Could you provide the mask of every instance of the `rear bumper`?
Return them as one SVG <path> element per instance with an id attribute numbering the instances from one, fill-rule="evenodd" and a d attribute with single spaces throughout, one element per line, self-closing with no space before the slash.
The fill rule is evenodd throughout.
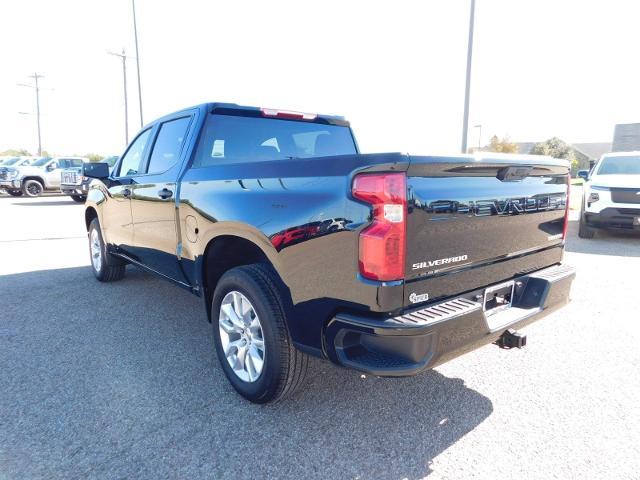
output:
<path id="1" fill-rule="evenodd" d="M 61 192 L 68 195 L 86 195 L 88 191 L 89 187 L 89 182 L 75 185 L 67 184 L 62 184 L 60 188 Z"/>
<path id="2" fill-rule="evenodd" d="M 626 230 L 640 230 L 640 222 L 637 221 L 640 219 L 640 205 L 635 208 L 619 208 L 609 207 L 604 209 L 597 213 L 586 211 L 584 217 L 588 226 L 595 228 L 613 229 Z"/>
<path id="3" fill-rule="evenodd" d="M 380 376 L 408 376 L 436 366 L 486 344 L 494 342 L 509 328 L 519 329 L 545 316 L 568 302 L 571 284 L 575 276 L 575 269 L 566 265 L 559 265 L 516 278 L 513 306 L 491 316 L 491 323 L 501 325 L 495 329 L 490 328 L 482 306 L 483 288 L 455 298 L 426 307 L 410 310 L 397 317 L 384 319 L 344 314 L 338 314 L 329 323 L 325 332 L 325 345 L 329 359 L 343 366 Z"/>

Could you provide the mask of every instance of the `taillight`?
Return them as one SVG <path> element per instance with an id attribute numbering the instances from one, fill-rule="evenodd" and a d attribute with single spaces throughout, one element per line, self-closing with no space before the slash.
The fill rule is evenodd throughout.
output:
<path id="1" fill-rule="evenodd" d="M 567 185 L 566 206 L 564 220 L 563 230 L 562 237 L 565 241 L 567 234 L 569 221 L 570 199 L 570 178 Z"/>
<path id="2" fill-rule="evenodd" d="M 358 174 L 353 181 L 352 193 L 354 197 L 367 203 L 372 206 L 372 223 L 360 232 L 359 243 L 359 268 L 361 275 L 369 279 L 384 281 L 398 280 L 404 278 L 405 253 L 406 245 L 406 212 L 407 208 L 406 189 L 406 177 L 404 173 L 378 173 L 374 174 Z"/>

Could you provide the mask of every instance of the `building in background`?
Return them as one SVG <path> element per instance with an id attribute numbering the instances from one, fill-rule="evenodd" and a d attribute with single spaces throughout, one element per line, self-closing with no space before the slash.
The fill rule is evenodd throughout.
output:
<path id="1" fill-rule="evenodd" d="M 587 143 L 580 143 L 568 144 L 571 148 L 577 161 L 577 165 L 574 165 L 572 169 L 572 175 L 575 176 L 578 170 L 589 170 L 598 159 L 604 154 L 612 151 L 612 143 L 606 142 L 589 142 Z M 539 142 L 518 142 L 519 153 L 527 154 L 531 153 L 532 149 Z"/>
<path id="2" fill-rule="evenodd" d="M 627 124 L 617 124 L 615 125 L 612 151 L 616 152 L 623 151 L 640 151 L 640 123 L 629 123 Z"/>

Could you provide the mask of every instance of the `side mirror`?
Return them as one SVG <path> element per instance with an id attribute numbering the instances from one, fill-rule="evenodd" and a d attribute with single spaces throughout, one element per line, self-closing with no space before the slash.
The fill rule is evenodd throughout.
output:
<path id="1" fill-rule="evenodd" d="M 109 177 L 109 168 L 108 163 L 98 162 L 96 163 L 87 163 L 83 164 L 83 175 L 90 178 L 105 179 Z"/>
<path id="2" fill-rule="evenodd" d="M 57 168 L 57 164 L 55 163 L 50 163 L 52 164 L 48 164 L 46 169 L 49 173 Z"/>
<path id="3" fill-rule="evenodd" d="M 577 174 L 579 178 L 583 178 L 586 182 L 588 179 L 589 175 L 589 171 L 587 170 L 579 170 Z"/>

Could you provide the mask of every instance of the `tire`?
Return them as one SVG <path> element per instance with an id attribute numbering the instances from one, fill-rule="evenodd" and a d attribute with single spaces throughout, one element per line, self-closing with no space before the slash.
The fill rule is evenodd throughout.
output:
<path id="1" fill-rule="evenodd" d="M 44 189 L 43 185 L 40 181 L 33 179 L 29 179 L 24 181 L 22 187 L 22 191 L 26 196 L 31 197 L 37 197 L 41 195 Z"/>
<path id="2" fill-rule="evenodd" d="M 12 196 L 15 197 L 19 197 L 23 195 L 23 192 L 20 190 L 7 190 L 7 193 Z"/>
<path id="3" fill-rule="evenodd" d="M 587 225 L 584 212 L 584 198 L 583 200 L 583 205 L 581 209 L 578 234 L 579 238 L 586 239 L 592 239 L 595 234 L 595 229 Z"/>
<path id="4" fill-rule="evenodd" d="M 579 225 L 578 236 L 583 239 L 591 239 L 593 238 L 595 234 L 595 230 L 587 225 L 583 215 L 582 214 L 580 218 Z"/>
<path id="5" fill-rule="evenodd" d="M 123 261 L 107 252 L 101 232 L 99 221 L 96 218 L 91 221 L 88 234 L 91 265 L 94 274 L 97 279 L 102 282 L 111 282 L 120 280 L 124 277 L 126 264 Z"/>
<path id="6" fill-rule="evenodd" d="M 71 195 L 71 199 L 76 202 L 79 203 L 84 203 L 86 200 L 86 196 L 84 195 Z"/>
<path id="7" fill-rule="evenodd" d="M 221 277 L 215 290 L 212 301 L 212 320 L 216 353 L 219 361 L 227 378 L 237 392 L 248 400 L 259 404 L 281 400 L 294 393 L 302 384 L 308 367 L 308 356 L 294 347 L 287 328 L 283 299 L 275 273 L 267 266 L 261 263 L 233 268 Z M 236 294 L 241 295 L 240 312 L 247 312 L 241 317 L 235 317 L 243 326 L 239 329 L 244 333 L 238 333 L 229 318 L 228 311 L 234 308 Z M 263 361 L 259 373 L 257 367 L 260 366 L 260 355 Z M 225 354 L 225 344 L 229 353 Z M 229 329 L 235 330 L 229 334 Z"/>

